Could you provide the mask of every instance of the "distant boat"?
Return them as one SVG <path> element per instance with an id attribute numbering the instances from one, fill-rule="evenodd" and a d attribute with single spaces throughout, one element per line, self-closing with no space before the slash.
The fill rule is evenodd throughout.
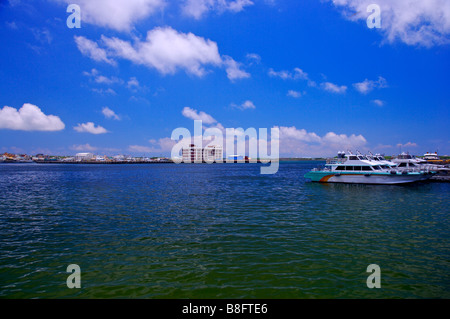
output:
<path id="1" fill-rule="evenodd" d="M 337 159 L 333 159 L 327 160 L 325 168 L 319 169 L 314 169 L 303 176 L 314 182 L 331 183 L 345 183 L 368 184 L 400 184 L 409 183 L 426 180 L 432 177 L 436 172 L 424 169 L 417 169 L 401 170 L 394 167 L 390 167 L 385 164 L 381 165 L 380 161 L 371 160 L 362 154 L 355 155 L 351 153 L 339 152 Z"/>
<path id="2" fill-rule="evenodd" d="M 429 163 L 436 164 L 444 165 L 446 164 L 450 164 L 450 160 L 445 160 L 440 158 L 437 154 L 437 152 L 433 153 L 428 153 L 428 152 L 423 156 L 423 160 Z"/>
<path id="3" fill-rule="evenodd" d="M 438 155 L 437 156 L 437 152 L 433 153 L 428 153 L 428 151 L 425 155 L 424 153 L 423 159 L 427 161 L 440 161 L 440 159 Z"/>
<path id="4" fill-rule="evenodd" d="M 440 160 L 436 153 L 432 154 L 428 153 L 424 155 L 430 154 L 430 156 L 425 159 L 425 157 L 422 159 L 403 152 L 391 161 L 397 165 L 396 167 L 401 170 L 406 170 L 410 169 L 417 170 L 417 169 L 422 170 L 427 170 L 439 172 L 443 171 L 447 171 L 450 169 L 440 164 L 445 164 L 445 161 Z M 439 160 L 430 160 L 427 158 L 436 158 Z"/>
<path id="5" fill-rule="evenodd" d="M 404 152 L 400 154 L 395 158 L 391 160 L 397 165 L 397 168 L 406 169 L 412 169 L 419 168 L 421 164 L 425 164 L 427 162 L 426 161 L 415 157 L 407 153 Z"/>

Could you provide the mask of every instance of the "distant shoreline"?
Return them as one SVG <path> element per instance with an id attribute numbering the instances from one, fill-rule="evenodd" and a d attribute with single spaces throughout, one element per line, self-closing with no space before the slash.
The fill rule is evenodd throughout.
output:
<path id="1" fill-rule="evenodd" d="M 105 165 L 109 164 L 113 165 L 136 164 L 174 164 L 173 160 L 155 161 L 73 161 L 43 160 L 41 161 L 8 161 L 0 162 L 0 164 L 29 164 L 33 163 L 40 164 L 68 164 L 77 165 L 81 164 L 96 165 Z M 325 158 L 316 158 L 312 159 L 302 158 L 280 158 L 277 162 L 292 162 L 301 161 L 305 162 L 312 161 L 325 161 Z M 213 164 L 252 163 L 263 163 L 259 158 L 257 162 L 245 161 L 243 160 L 225 161 L 219 163 L 215 162 L 211 163 Z M 185 163 L 183 162 L 179 164 L 203 164 L 208 163 L 204 161 L 201 163 Z M 273 160 L 268 159 L 264 162 L 268 163 Z"/>

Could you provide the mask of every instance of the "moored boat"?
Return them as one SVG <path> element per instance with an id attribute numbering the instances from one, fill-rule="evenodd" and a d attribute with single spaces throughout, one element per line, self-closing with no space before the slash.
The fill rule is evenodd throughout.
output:
<path id="1" fill-rule="evenodd" d="M 424 159 L 418 158 L 407 153 L 402 153 L 392 160 L 396 165 L 396 168 L 400 170 L 425 170 L 438 172 L 445 171 L 449 171 L 449 169 L 443 165 L 439 165 L 437 161 L 433 162 Z"/>
<path id="2" fill-rule="evenodd" d="M 426 169 L 414 169 L 402 170 L 388 166 L 383 162 L 372 160 L 361 154 L 355 155 L 351 153 L 339 152 L 337 158 L 327 160 L 325 167 L 321 169 L 314 169 L 307 173 L 304 177 L 310 179 L 314 182 L 341 183 L 374 184 L 401 184 L 427 180 L 437 173 Z"/>

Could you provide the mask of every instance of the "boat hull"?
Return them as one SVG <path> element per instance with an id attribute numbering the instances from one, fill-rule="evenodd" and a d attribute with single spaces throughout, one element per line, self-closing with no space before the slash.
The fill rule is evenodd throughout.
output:
<path id="1" fill-rule="evenodd" d="M 411 183 L 419 181 L 423 181 L 430 178 L 435 174 L 427 173 L 422 173 L 416 172 L 405 174 L 400 173 L 392 174 L 388 172 L 380 173 L 361 174 L 357 173 L 345 173 L 341 174 L 328 171 L 311 171 L 304 176 L 314 182 L 329 183 L 342 183 L 365 184 L 400 184 Z"/>

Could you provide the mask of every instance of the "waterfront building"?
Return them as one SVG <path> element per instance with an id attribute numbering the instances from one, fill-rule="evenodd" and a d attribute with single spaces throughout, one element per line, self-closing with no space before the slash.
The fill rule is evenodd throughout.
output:
<path id="1" fill-rule="evenodd" d="M 221 162 L 223 159 L 223 150 L 222 146 L 214 145 L 210 145 L 205 148 L 197 146 L 190 144 L 189 147 L 184 147 L 182 150 L 182 156 L 183 162 L 188 163 L 192 163 L 213 162 Z"/>
<path id="2" fill-rule="evenodd" d="M 88 161 L 94 158 L 94 154 L 90 153 L 77 153 L 75 156 L 75 161 Z"/>

